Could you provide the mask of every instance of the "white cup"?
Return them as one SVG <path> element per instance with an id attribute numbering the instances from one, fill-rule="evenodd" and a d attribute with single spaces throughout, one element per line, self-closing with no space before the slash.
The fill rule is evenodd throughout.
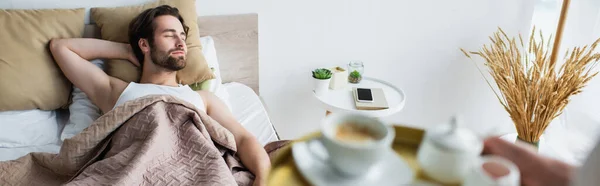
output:
<path id="1" fill-rule="evenodd" d="M 497 156 L 484 156 L 477 161 L 474 165 L 471 170 L 467 175 L 463 182 L 463 186 L 480 186 L 484 185 L 489 186 L 520 186 L 520 172 L 516 165 L 510 161 L 504 158 Z"/>
<path id="2" fill-rule="evenodd" d="M 381 121 L 377 119 L 362 115 L 354 114 L 337 114 L 333 113 L 324 119 L 322 125 L 322 131 L 323 137 L 320 138 L 329 155 L 329 162 L 333 168 L 344 176 L 359 177 L 364 175 L 376 164 L 382 159 L 387 151 L 391 150 L 391 145 L 395 136 L 395 132 L 391 126 L 387 126 Z M 338 126 L 347 122 L 351 122 L 362 127 L 366 127 L 376 139 L 367 143 L 341 141 L 335 138 Z"/>

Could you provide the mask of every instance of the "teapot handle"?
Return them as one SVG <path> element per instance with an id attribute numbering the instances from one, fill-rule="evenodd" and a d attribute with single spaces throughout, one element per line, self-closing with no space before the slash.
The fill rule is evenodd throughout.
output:
<path id="1" fill-rule="evenodd" d="M 458 115 L 457 117 L 456 115 L 452 117 L 450 123 L 450 130 L 448 132 L 449 134 L 454 133 L 455 133 L 459 126 L 458 121 L 459 123 Z"/>

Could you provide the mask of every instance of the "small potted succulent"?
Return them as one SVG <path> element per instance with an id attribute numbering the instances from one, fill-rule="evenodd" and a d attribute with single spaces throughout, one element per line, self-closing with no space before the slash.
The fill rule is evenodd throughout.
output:
<path id="1" fill-rule="evenodd" d="M 362 75 L 356 70 L 355 70 L 351 72 L 348 77 L 348 81 L 355 84 L 360 83 L 360 82 L 362 79 Z"/>
<path id="2" fill-rule="evenodd" d="M 332 76 L 332 72 L 328 69 L 322 68 L 318 69 L 316 69 L 312 71 L 312 75 L 314 79 L 314 89 L 316 96 L 320 96 L 324 94 L 328 91 L 330 81 Z"/>

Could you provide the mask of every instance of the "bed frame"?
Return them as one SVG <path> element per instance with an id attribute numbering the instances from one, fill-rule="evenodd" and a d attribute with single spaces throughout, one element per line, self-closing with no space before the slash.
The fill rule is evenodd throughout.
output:
<path id="1" fill-rule="evenodd" d="M 200 36 L 212 36 L 215 41 L 215 47 L 217 51 L 217 55 L 222 78 L 224 83 L 231 82 L 238 82 L 246 85 L 250 87 L 259 95 L 259 76 L 258 71 L 259 67 L 258 58 L 258 14 L 240 14 L 238 15 L 200 16 L 198 21 Z"/>

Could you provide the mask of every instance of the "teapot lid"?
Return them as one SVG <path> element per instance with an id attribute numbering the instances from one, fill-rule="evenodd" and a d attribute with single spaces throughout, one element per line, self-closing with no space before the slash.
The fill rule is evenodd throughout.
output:
<path id="1" fill-rule="evenodd" d="M 459 121 L 455 115 L 450 121 L 450 123 L 442 126 L 435 130 L 430 134 L 430 139 L 439 147 L 445 150 L 452 151 L 461 151 L 459 152 L 468 151 L 479 151 L 478 154 L 482 150 L 483 144 L 481 140 L 471 131 L 465 128 L 459 128 Z"/>

